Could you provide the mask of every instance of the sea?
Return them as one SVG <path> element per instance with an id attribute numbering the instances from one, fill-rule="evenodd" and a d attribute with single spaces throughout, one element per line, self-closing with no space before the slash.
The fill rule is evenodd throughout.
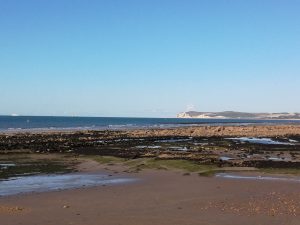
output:
<path id="1" fill-rule="evenodd" d="M 52 116 L 0 116 L 0 131 L 27 131 L 34 130 L 105 130 L 109 129 L 112 130 L 127 129 L 168 128 L 188 126 L 204 126 L 211 125 L 209 126 L 230 125 L 245 125 L 254 124 L 258 125 L 269 124 L 300 124 L 300 120 L 262 120 L 240 119 L 207 119 L 175 118 L 144 118 L 122 117 L 74 117 Z"/>

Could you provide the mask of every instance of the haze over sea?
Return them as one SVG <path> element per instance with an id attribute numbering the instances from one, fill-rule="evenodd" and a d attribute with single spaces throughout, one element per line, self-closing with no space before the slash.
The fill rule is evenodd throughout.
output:
<path id="1" fill-rule="evenodd" d="M 80 130 L 84 129 L 86 130 L 123 129 L 146 128 L 163 128 L 174 127 L 189 126 L 193 125 L 197 126 L 206 125 L 231 125 L 254 124 L 281 124 L 300 123 L 300 120 L 268 120 L 234 119 L 193 119 L 171 118 L 144 118 L 122 117 L 67 117 L 45 116 L 0 116 L 0 131 L 37 130 Z"/>

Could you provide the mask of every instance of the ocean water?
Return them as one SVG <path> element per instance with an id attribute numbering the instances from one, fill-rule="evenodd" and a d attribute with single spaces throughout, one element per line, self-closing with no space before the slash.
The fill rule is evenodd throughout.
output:
<path id="1" fill-rule="evenodd" d="M 123 129 L 146 128 L 158 128 L 177 127 L 186 126 L 223 125 L 260 124 L 280 124 L 295 123 L 300 124 L 300 120 L 256 120 L 234 119 L 192 119 L 170 118 L 137 118 L 115 117 L 65 117 L 43 116 L 0 116 L 0 131 L 5 131 L 12 130 L 10 131 L 23 130 L 37 130 L 41 129 L 58 130 L 71 129 L 69 130 L 84 129 L 100 130 L 109 129 Z"/>

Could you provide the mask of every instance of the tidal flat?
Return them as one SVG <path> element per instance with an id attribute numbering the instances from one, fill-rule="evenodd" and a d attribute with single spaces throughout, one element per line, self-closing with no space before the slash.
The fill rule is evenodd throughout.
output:
<path id="1" fill-rule="evenodd" d="M 129 159 L 110 156 L 89 155 L 79 156 L 74 155 L 66 160 L 76 159 L 76 168 L 78 172 L 51 174 L 43 174 L 24 176 L 20 183 L 16 177 L 5 179 L 6 184 L 0 186 L 5 193 L 0 198 L 0 208 L 1 222 L 7 225 L 23 224 L 21 225 L 42 224 L 48 225 L 55 224 L 72 224 L 76 225 L 87 224 L 91 225 L 102 224 L 112 225 L 117 224 L 129 225 L 136 224 L 182 224 L 201 225 L 214 224 L 218 225 L 261 224 L 297 224 L 300 215 L 299 182 L 294 182 L 295 176 L 288 175 L 283 178 L 277 174 L 271 175 L 247 168 L 220 168 L 214 165 L 204 165 L 187 160 L 167 160 L 152 158 L 145 158 Z M 25 181 L 25 189 L 19 192 Z M 45 185 L 49 185 L 51 189 L 45 189 Z M 39 189 L 26 191 L 32 187 Z M 67 182 L 68 188 L 63 187 Z M 64 154 L 57 155 L 64 158 Z M 81 186 L 77 185 L 78 180 Z"/>
<path id="2" fill-rule="evenodd" d="M 27 153 L 28 154 L 24 153 L 20 154 L 0 154 L 0 180 L 3 180 L 19 176 L 28 176 L 40 174 L 59 174 L 68 173 L 76 171 L 75 166 L 74 160 L 70 160 L 70 158 L 62 155 L 58 156 L 54 154 L 52 155 L 47 155 Z"/>
<path id="3" fill-rule="evenodd" d="M 83 224 L 105 224 L 178 224 L 184 222 L 190 224 L 224 224 L 237 225 L 242 223 L 246 225 L 260 224 L 297 224 L 300 214 L 299 196 L 300 160 L 300 133 L 297 126 L 290 126 L 233 127 L 193 128 L 117 131 L 28 132 L 0 134 L 0 199 L 0 213 L 2 221 L 7 225 L 14 224 Z M 49 214 L 57 216 L 49 218 Z"/>
<path id="4" fill-rule="evenodd" d="M 41 158 L 34 163 L 26 162 L 26 157 L 30 154 L 48 155 L 61 154 L 65 154 L 64 159 L 71 155 L 96 156 L 106 156 L 115 157 L 126 160 L 139 159 L 182 160 L 190 161 L 193 164 L 217 167 L 219 168 L 230 167 L 239 167 L 263 169 L 267 171 L 282 169 L 286 171 L 292 170 L 294 174 L 300 167 L 300 130 L 298 125 L 276 125 L 271 126 L 254 126 L 194 127 L 170 129 L 128 130 L 117 131 L 113 130 L 99 131 L 48 132 L 21 132 L 4 134 L 0 134 L 0 168 L 2 172 L 0 177 L 9 176 L 10 173 L 18 173 L 18 170 L 23 170 L 25 174 L 27 169 L 34 173 L 35 169 L 29 166 L 35 167 L 40 171 L 57 171 L 71 168 L 67 163 L 62 163 L 58 160 L 55 161 Z M 21 159 L 8 160 L 13 155 L 19 155 L 25 159 Z M 250 132 L 252 136 L 245 136 Z M 9 166 L 9 164 L 17 164 L 14 166 Z"/>

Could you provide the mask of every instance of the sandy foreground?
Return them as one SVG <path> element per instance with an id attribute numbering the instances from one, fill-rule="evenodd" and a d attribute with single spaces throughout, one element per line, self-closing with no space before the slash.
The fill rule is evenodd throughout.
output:
<path id="1" fill-rule="evenodd" d="M 240 180 L 210 177 L 203 177 L 196 174 L 188 175 L 181 171 L 144 170 L 138 173 L 126 173 L 123 166 L 111 165 L 101 165 L 93 161 L 88 160 L 81 164 L 79 169 L 87 173 L 91 172 L 108 173 L 114 176 L 121 176 L 138 178 L 137 182 L 118 185 L 111 185 L 60 191 L 28 194 L 5 197 L 0 197 L 0 224 L 7 225 L 65 225 L 69 224 L 84 225 L 151 225 L 155 224 L 166 225 L 172 224 L 201 225 L 260 225 L 270 224 L 275 225 L 298 225 L 300 217 L 300 194 L 299 183 L 294 182 L 251 180 Z"/>

